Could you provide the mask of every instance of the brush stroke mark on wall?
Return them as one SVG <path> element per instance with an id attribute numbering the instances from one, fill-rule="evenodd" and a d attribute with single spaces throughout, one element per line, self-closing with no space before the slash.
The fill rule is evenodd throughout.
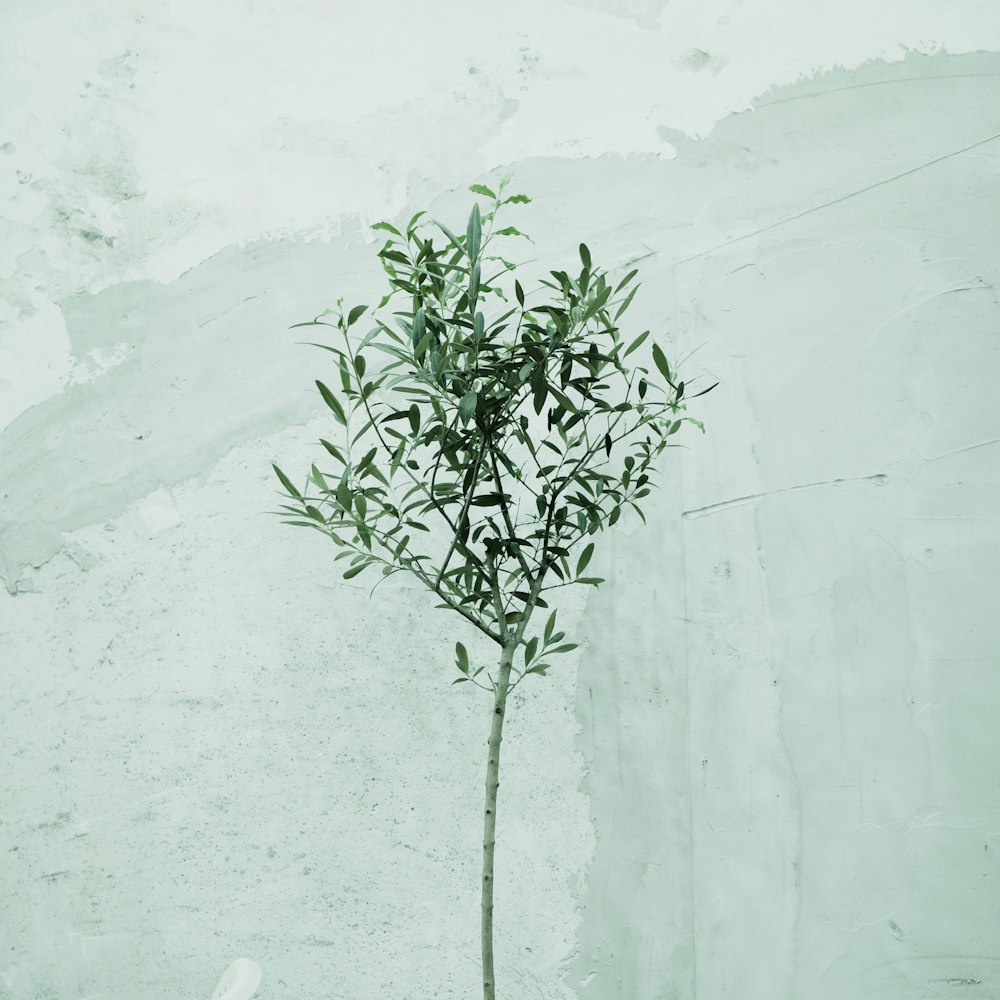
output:
<path id="1" fill-rule="evenodd" d="M 282 423 L 303 421 L 315 409 L 304 390 L 313 359 L 289 347 L 288 324 L 329 305 L 331 276 L 339 276 L 337 292 L 350 295 L 357 266 L 359 223 L 348 219 L 342 226 L 351 245 L 273 241 L 225 250 L 166 285 L 139 281 L 66 297 L 60 302 L 75 357 L 127 348 L 121 361 L 90 383 L 77 384 L 21 415 L 0 437 L 4 461 L 3 491 L 0 495 L 0 572 L 10 593 L 16 593 L 25 567 L 42 565 L 59 550 L 63 533 L 113 517 L 145 493 L 202 473 L 231 448 Z M 688 262 L 727 244 L 711 236 L 746 227 L 744 219 L 765 220 L 734 240 L 774 232 L 812 211 L 817 188 L 841 187 L 822 203 L 831 207 L 880 182 L 889 163 L 917 161 L 908 174 L 953 153 L 983 131 L 973 115 L 951 116 L 932 130 L 902 117 L 910 104 L 983 101 L 997 58 L 981 55 L 964 57 L 912 57 L 903 63 L 824 77 L 786 89 L 764 109 L 728 118 L 706 141 L 679 141 L 682 156 L 667 163 L 648 157 L 532 161 L 519 167 L 519 181 L 536 196 L 540 216 L 592 219 L 590 238 L 603 241 L 610 261 L 649 255 Z M 914 149 L 896 143 L 874 166 L 867 157 L 837 156 L 837 123 L 855 111 L 870 118 L 865 76 L 899 99 L 900 133 Z M 617 196 L 594 203 L 593 190 L 615 191 Z M 817 112 L 821 101 L 830 102 L 832 123 Z M 955 157 L 966 172 L 977 161 Z M 855 122 L 851 127 L 863 140 L 869 135 Z M 837 85 L 842 76 L 851 79 L 851 88 Z M 808 101 L 791 100 L 798 92 L 810 96 Z M 907 81 L 893 87 L 896 74 Z"/>
<path id="2" fill-rule="evenodd" d="M 654 252 L 652 285 L 672 299 L 671 354 L 697 351 L 688 364 L 722 385 L 704 400 L 705 438 L 691 430 L 682 490 L 666 487 L 676 523 L 632 546 L 627 562 L 635 582 L 610 585 L 628 600 L 610 601 L 594 593 L 588 603 L 587 634 L 593 637 L 580 658 L 580 746 L 598 839 L 582 905 L 580 947 L 567 980 L 583 997 L 823 998 L 876 993 L 896 997 L 993 994 L 999 986 L 993 959 L 979 965 L 1000 928 L 982 892 L 993 862 L 981 846 L 995 828 L 996 809 L 982 801 L 990 770 L 1000 765 L 987 733 L 994 712 L 973 708 L 985 664 L 998 641 L 989 560 L 1000 553 L 1000 485 L 990 461 L 1000 428 L 994 373 L 1000 371 L 1000 216 L 993 210 L 999 161 L 995 108 L 1000 97 L 1000 58 L 944 56 L 888 67 L 874 64 L 771 93 L 752 114 L 734 116 L 697 144 L 676 135 L 665 206 L 679 197 L 689 171 L 699 182 L 697 222 L 641 239 Z M 681 620 L 685 634 L 646 650 L 689 708 L 682 754 L 663 752 L 665 711 L 647 728 L 620 687 L 628 665 L 609 676 L 609 657 L 635 640 L 621 614 L 643 587 L 667 586 L 679 561 L 672 539 L 681 530 L 684 594 L 661 600 L 648 614 L 648 630 Z M 670 900 L 638 901 L 633 886 L 635 864 L 660 855 L 648 847 L 638 856 L 622 847 L 623 826 L 616 818 L 652 810 L 651 798 L 685 797 L 690 804 L 691 850 L 674 850 Z M 617 761 L 650 753 L 648 784 L 632 798 Z M 664 939 L 687 947 L 667 962 L 665 947 L 635 952 L 643 927 L 656 926 Z M 956 957 L 911 964 L 904 957 L 918 948 Z M 669 282 L 655 281 L 658 263 L 671 260 Z M 966 830 L 961 849 L 946 828 Z"/>

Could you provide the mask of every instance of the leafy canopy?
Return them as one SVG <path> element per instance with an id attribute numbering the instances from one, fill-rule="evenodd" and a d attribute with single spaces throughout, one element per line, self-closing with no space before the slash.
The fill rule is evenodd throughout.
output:
<path id="1" fill-rule="evenodd" d="M 329 310 L 304 325 L 338 330 L 335 342 L 314 344 L 333 356 L 333 377 L 315 384 L 339 429 L 337 444 L 323 438 L 324 469 L 314 463 L 301 489 L 278 466 L 273 467 L 290 501 L 280 509 L 287 523 L 319 530 L 337 544 L 347 580 L 374 566 L 384 578 L 407 571 L 497 643 L 523 645 L 524 663 L 518 678 L 548 669 L 545 657 L 575 648 L 556 627 L 553 610 L 541 634 L 525 639 L 525 625 L 536 607 L 547 608 L 546 591 L 575 583 L 597 585 L 603 581 L 585 574 L 595 548 L 589 536 L 616 523 L 628 507 L 644 519 L 640 503 L 651 491 L 655 460 L 686 421 L 702 425 L 684 414 L 685 385 L 646 330 L 626 341 L 617 325 L 638 291 L 633 269 L 613 285 L 581 243 L 579 273 L 554 270 L 529 293 L 513 275 L 519 266 L 490 250 L 503 240 L 530 239 L 513 226 L 496 227 L 501 208 L 531 202 L 525 194 L 506 194 L 508 175 L 495 191 L 479 183 L 469 189 L 489 201 L 485 215 L 476 202 L 461 235 L 418 211 L 402 231 L 384 220 L 372 227 L 389 235 L 378 255 L 391 289 L 369 315 L 369 329 L 362 337 L 357 328 L 368 306 Z M 456 643 L 457 683 L 474 678 L 464 644 Z M 643 347 L 650 349 L 654 370 L 635 361 Z"/>

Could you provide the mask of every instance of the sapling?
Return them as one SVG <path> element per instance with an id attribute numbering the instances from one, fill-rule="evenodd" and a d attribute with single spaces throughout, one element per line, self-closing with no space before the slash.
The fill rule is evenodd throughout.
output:
<path id="1" fill-rule="evenodd" d="M 287 523 L 319 530 L 336 544 L 348 580 L 373 567 L 385 578 L 407 572 L 499 648 L 495 675 L 472 663 L 464 643 L 455 642 L 456 684 L 472 683 L 490 694 L 490 725 L 486 771 L 481 896 L 482 983 L 484 1000 L 495 1000 L 493 909 L 497 797 L 503 725 L 510 692 L 529 675 L 545 675 L 555 657 L 577 648 L 557 625 L 557 610 L 546 599 L 552 590 L 576 584 L 596 586 L 604 581 L 586 574 L 596 546 L 591 538 L 632 510 L 645 522 L 641 505 L 652 489 L 657 459 L 686 421 L 703 426 L 685 414 L 686 387 L 647 330 L 626 340 L 618 325 L 638 290 L 633 269 L 613 284 L 581 243 L 579 273 L 552 270 L 528 293 L 514 274 L 523 267 L 490 250 L 501 240 L 527 239 L 516 227 L 496 225 L 501 208 L 531 202 L 524 194 L 508 194 L 509 175 L 500 180 L 497 192 L 479 183 L 469 189 L 489 202 L 485 213 L 476 201 L 462 236 L 418 211 L 402 231 L 385 220 L 372 227 L 388 236 L 378 255 L 390 285 L 361 335 L 358 325 L 368 306 L 338 307 L 298 326 L 330 327 L 335 341 L 316 345 L 332 355 L 334 380 L 315 384 L 339 429 L 337 444 L 322 438 L 324 470 L 314 463 L 301 488 L 275 464 L 274 470 L 290 502 L 280 508 Z M 533 624 L 537 610 L 548 612 L 542 625 Z"/>

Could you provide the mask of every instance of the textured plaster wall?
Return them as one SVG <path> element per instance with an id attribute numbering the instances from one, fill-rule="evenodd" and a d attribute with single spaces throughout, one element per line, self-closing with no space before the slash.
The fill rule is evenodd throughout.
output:
<path id="1" fill-rule="evenodd" d="M 585 644 L 547 679 L 518 689 L 506 729 L 497 857 L 498 974 L 504 998 L 609 1000 L 901 1000 L 1000 996 L 999 650 L 1000 374 L 1000 16 L 992 3 L 822 3 L 569 0 L 547 4 L 223 3 L 6 4 L 0 12 L 0 507 L 0 998 L 8 1000 L 205 997 L 228 961 L 244 953 L 264 966 L 263 998 L 469 997 L 477 994 L 481 788 L 489 707 L 475 692 L 451 687 L 450 647 L 460 637 L 480 656 L 491 652 L 405 582 L 370 603 L 364 580 L 340 581 L 329 549 L 264 514 L 277 502 L 269 461 L 304 469 L 330 425 L 309 386 L 324 362 L 286 327 L 344 297 L 369 302 L 380 289 L 368 224 L 424 207 L 461 220 L 470 205 L 463 186 L 511 167 L 535 203 L 519 211 L 543 261 L 568 262 L 582 238 L 606 266 L 643 268 L 634 322 L 662 331 L 673 355 L 722 385 L 696 404 L 709 429 L 669 455 L 647 528 L 622 521 L 594 559 L 606 587 L 570 597 L 560 613 Z"/>

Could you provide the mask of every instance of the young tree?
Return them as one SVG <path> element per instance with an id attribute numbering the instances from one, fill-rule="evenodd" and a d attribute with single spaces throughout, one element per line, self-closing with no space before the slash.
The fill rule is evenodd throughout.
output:
<path id="1" fill-rule="evenodd" d="M 328 326 L 340 333 L 334 344 L 315 344 L 333 355 L 340 388 L 315 383 L 341 431 L 338 445 L 322 438 L 328 472 L 313 464 L 301 490 L 279 467 L 273 467 L 291 503 L 280 508 L 287 523 L 319 530 L 339 547 L 348 580 L 375 566 L 384 578 L 408 572 L 451 609 L 487 636 L 499 647 L 496 676 L 473 668 L 463 642 L 455 643 L 456 683 L 470 682 L 489 692 L 491 701 L 484 813 L 481 932 L 484 1000 L 494 1000 L 493 899 L 497 801 L 501 740 L 507 702 L 512 689 L 530 675 L 545 675 L 552 657 L 573 650 L 544 595 L 559 587 L 604 582 L 585 574 L 595 548 L 591 536 L 617 522 L 627 507 L 642 516 L 641 502 L 651 491 L 656 460 L 685 421 L 685 386 L 647 330 L 626 342 L 617 325 L 636 295 L 635 269 L 613 285 L 580 244 L 581 271 L 574 277 L 556 269 L 529 295 L 512 275 L 519 266 L 487 250 L 499 239 L 525 237 L 516 227 L 496 228 L 501 207 L 530 202 L 528 196 L 506 194 L 510 176 L 501 179 L 498 193 L 479 183 L 469 189 L 490 201 L 485 215 L 475 203 L 462 237 L 418 211 L 402 232 L 386 221 L 372 227 L 389 235 L 379 255 L 391 289 L 372 313 L 370 331 L 359 337 L 354 329 L 368 306 L 329 310 L 303 326 Z M 655 372 L 631 359 L 644 345 L 650 349 Z M 536 609 L 549 611 L 543 626 L 532 625 Z M 396 299 L 401 308 L 383 312 Z"/>

